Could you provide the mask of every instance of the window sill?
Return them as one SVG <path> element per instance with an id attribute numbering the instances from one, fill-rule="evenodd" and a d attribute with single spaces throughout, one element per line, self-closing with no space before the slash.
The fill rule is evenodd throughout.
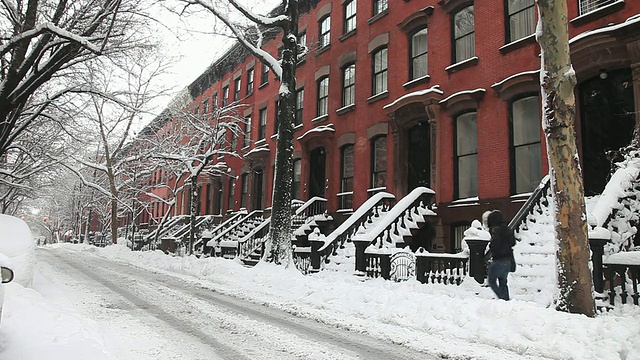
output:
<path id="1" fill-rule="evenodd" d="M 312 119 L 311 121 L 312 123 L 325 121 L 329 118 L 328 114 L 324 114 Z"/>
<path id="2" fill-rule="evenodd" d="M 406 89 L 408 89 L 421 84 L 425 84 L 429 82 L 430 80 L 430 75 L 426 75 L 412 80 L 402 85 Z"/>
<path id="3" fill-rule="evenodd" d="M 336 212 L 339 213 L 352 213 L 353 211 L 353 209 L 337 209 Z"/>
<path id="4" fill-rule="evenodd" d="M 378 20 L 383 17 L 389 14 L 389 10 L 388 8 L 375 15 L 368 20 L 368 22 L 370 25 Z"/>
<path id="5" fill-rule="evenodd" d="M 610 14 L 620 10 L 625 7 L 625 0 L 618 0 L 610 4 L 577 17 L 569 21 L 573 26 L 578 26 L 592 21 Z"/>
<path id="6" fill-rule="evenodd" d="M 255 145 L 258 145 L 266 142 L 266 140 L 267 139 L 263 138 L 258 140 L 255 142 Z"/>
<path id="7" fill-rule="evenodd" d="M 535 38 L 535 34 L 532 34 L 525 37 L 509 43 L 499 48 L 500 53 L 505 54 L 527 46 L 536 42 Z"/>
<path id="8" fill-rule="evenodd" d="M 304 55 L 300 58 L 298 60 L 296 64 L 296 67 L 299 67 L 306 63 L 306 54 Z"/>
<path id="9" fill-rule="evenodd" d="M 465 198 L 452 201 L 447 207 L 451 208 L 452 207 L 457 207 L 476 206 L 480 206 L 479 199 L 476 195 L 476 197 Z"/>
<path id="10" fill-rule="evenodd" d="M 517 203 L 526 202 L 531 195 L 532 193 L 530 192 L 528 193 L 522 193 L 509 196 L 512 203 Z"/>
<path id="11" fill-rule="evenodd" d="M 346 33 L 339 37 L 339 41 L 341 42 L 354 35 L 357 33 L 357 29 L 354 29 Z"/>
<path id="12" fill-rule="evenodd" d="M 470 67 L 477 65 L 479 60 L 477 56 L 475 56 L 457 63 L 451 65 L 445 68 L 445 72 L 446 71 L 450 74 L 467 68 Z"/>
<path id="13" fill-rule="evenodd" d="M 329 50 L 331 46 L 331 44 L 328 44 L 324 46 L 316 51 L 316 56 L 317 56 Z"/>
<path id="14" fill-rule="evenodd" d="M 388 89 L 378 94 L 372 96 L 367 99 L 367 103 L 369 103 L 370 104 L 382 99 L 387 98 L 389 95 Z"/>
<path id="15" fill-rule="evenodd" d="M 294 125 L 293 129 L 294 131 L 294 132 L 299 130 L 303 128 L 303 124 L 297 124 L 299 125 Z"/>
<path id="16" fill-rule="evenodd" d="M 275 133 L 269 137 L 271 138 L 269 139 L 276 139 L 278 138 L 278 134 L 277 132 Z"/>
<path id="17" fill-rule="evenodd" d="M 258 88 L 261 89 L 269 84 L 268 80 L 267 82 L 260 84 Z"/>
<path id="18" fill-rule="evenodd" d="M 336 111 L 337 114 L 340 115 L 350 112 L 354 110 L 355 110 L 355 104 L 352 104 L 345 106 L 338 109 Z"/>

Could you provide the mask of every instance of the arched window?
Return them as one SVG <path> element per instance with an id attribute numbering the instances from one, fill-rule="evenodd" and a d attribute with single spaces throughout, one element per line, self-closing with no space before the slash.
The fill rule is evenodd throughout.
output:
<path id="1" fill-rule="evenodd" d="M 348 64 L 343 70 L 343 80 L 342 103 L 342 107 L 346 106 L 351 105 L 355 103 L 355 64 Z"/>
<path id="2" fill-rule="evenodd" d="M 454 158 L 455 186 L 455 194 L 457 199 L 461 199 L 478 196 L 478 177 L 477 144 L 477 112 L 468 112 L 456 117 L 455 124 L 455 151 Z"/>
<path id="3" fill-rule="evenodd" d="M 511 137 L 512 141 L 511 150 L 511 172 L 512 194 L 519 194 L 531 192 L 535 189 L 542 177 L 542 170 L 540 124 L 540 101 L 538 95 L 521 98 L 512 102 L 510 107 L 511 123 Z"/>
<path id="4" fill-rule="evenodd" d="M 466 60 L 475 56 L 474 10 L 474 6 L 472 5 L 461 9 L 453 15 L 454 44 L 453 49 L 453 62 L 456 63 Z"/>
<path id="5" fill-rule="evenodd" d="M 387 48 L 383 47 L 373 53 L 372 66 L 372 95 L 376 95 L 381 93 L 387 90 L 387 70 L 388 66 L 387 55 Z"/>
<path id="6" fill-rule="evenodd" d="M 411 37 L 411 57 L 410 68 L 411 74 L 410 79 L 417 79 L 426 76 L 428 73 L 428 31 L 426 27 L 415 32 Z"/>

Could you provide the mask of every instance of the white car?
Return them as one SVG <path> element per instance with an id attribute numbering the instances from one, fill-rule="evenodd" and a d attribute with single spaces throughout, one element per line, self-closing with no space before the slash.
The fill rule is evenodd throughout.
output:
<path id="1" fill-rule="evenodd" d="M 14 273 L 15 277 L 13 281 L 25 287 L 30 287 L 32 284 L 36 259 L 35 252 L 36 244 L 28 224 L 19 218 L 10 215 L 0 214 L 0 253 L 9 259 L 9 266 Z M 1 262 L 0 266 L 5 266 Z"/>
<path id="2" fill-rule="evenodd" d="M 14 277 L 14 271 L 10 268 L 11 260 L 5 255 L 0 252 L 0 274 L 1 282 L 4 284 L 12 281 Z M 0 318 L 1 320 L 4 298 L 4 286 L 0 286 Z"/>

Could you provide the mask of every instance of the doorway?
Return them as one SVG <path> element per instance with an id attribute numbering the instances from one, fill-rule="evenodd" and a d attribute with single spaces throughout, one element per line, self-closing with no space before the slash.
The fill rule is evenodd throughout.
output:
<path id="1" fill-rule="evenodd" d="M 601 193 L 609 179 L 613 163 L 621 160 L 620 149 L 629 145 L 632 139 L 635 127 L 633 82 L 630 68 L 601 74 L 582 83 L 579 87 L 581 103 L 580 111 L 582 128 L 582 159 L 584 178 L 584 191 L 587 196 Z"/>
<path id="2" fill-rule="evenodd" d="M 320 147 L 315 149 L 310 152 L 310 159 L 309 182 L 309 199 L 315 196 L 324 197 L 325 193 L 325 182 L 326 176 L 325 171 L 326 155 L 324 147 Z"/>
<path id="3" fill-rule="evenodd" d="M 407 161 L 408 171 L 407 176 L 408 186 L 407 191 L 409 192 L 416 188 L 421 186 L 426 187 L 430 187 L 430 164 L 431 160 L 430 151 L 430 128 L 428 122 L 420 122 L 408 130 L 407 134 L 408 138 L 408 156 Z"/>

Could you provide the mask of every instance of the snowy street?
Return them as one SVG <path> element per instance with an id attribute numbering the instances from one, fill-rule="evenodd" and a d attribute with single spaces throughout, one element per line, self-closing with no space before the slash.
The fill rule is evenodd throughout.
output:
<path id="1" fill-rule="evenodd" d="M 238 262 L 221 258 L 172 257 L 159 251 L 133 252 L 122 244 L 99 248 L 87 245 L 55 244 L 37 248 L 33 287 L 12 283 L 5 284 L 5 299 L 0 330 L 0 360 L 153 360 L 244 359 L 458 359 L 462 360 L 545 359 L 572 359 L 625 360 L 640 359 L 640 307 L 631 304 L 621 306 L 592 318 L 560 312 L 517 295 L 509 302 L 497 300 L 491 290 L 469 279 L 459 286 L 424 284 L 414 281 L 398 283 L 355 276 L 350 272 L 325 270 L 317 274 L 305 276 L 296 270 L 262 263 L 252 268 L 245 267 Z"/>
<path id="2" fill-rule="evenodd" d="M 40 248 L 37 252 L 39 271 L 47 281 L 58 286 L 60 291 L 74 295 L 72 301 L 80 313 L 108 327 L 113 337 L 106 341 L 118 343 L 106 347 L 119 350 L 113 357 L 120 359 L 365 359 L 387 359 L 428 358 L 424 354 L 361 334 L 318 323 L 313 320 L 299 318 L 285 312 L 225 295 L 191 282 L 93 256 L 79 256 L 63 248 Z"/>

